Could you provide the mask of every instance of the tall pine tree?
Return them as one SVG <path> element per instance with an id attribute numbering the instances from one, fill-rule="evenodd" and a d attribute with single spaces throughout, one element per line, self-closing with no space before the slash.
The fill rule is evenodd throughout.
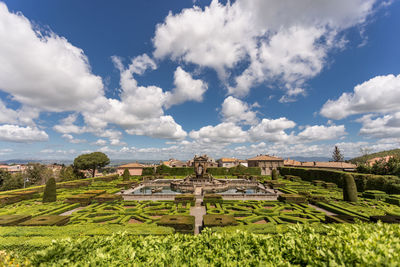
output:
<path id="1" fill-rule="evenodd" d="M 339 146 L 335 146 L 332 156 L 332 160 L 335 162 L 340 162 L 344 161 L 344 158 L 340 151 L 341 150 L 337 147 Z"/>

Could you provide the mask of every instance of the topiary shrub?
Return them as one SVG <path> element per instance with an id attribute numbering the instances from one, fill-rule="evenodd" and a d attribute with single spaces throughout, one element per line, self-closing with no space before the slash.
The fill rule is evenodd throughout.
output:
<path id="1" fill-rule="evenodd" d="M 357 189 L 355 181 L 353 176 L 349 174 L 344 174 L 343 177 L 343 181 L 344 185 L 343 190 L 343 197 L 344 201 L 353 202 L 357 202 L 358 199 L 357 194 Z"/>
<path id="2" fill-rule="evenodd" d="M 128 181 L 130 178 L 130 174 L 128 169 L 125 169 L 122 176 L 123 181 Z"/>
<path id="3" fill-rule="evenodd" d="M 278 174 L 276 169 L 273 169 L 272 171 L 271 178 L 272 176 L 272 180 L 278 180 Z"/>
<path id="4" fill-rule="evenodd" d="M 48 202 L 55 202 L 57 198 L 56 193 L 56 182 L 54 178 L 50 178 L 46 183 L 46 184 L 43 196 L 43 203 Z"/>

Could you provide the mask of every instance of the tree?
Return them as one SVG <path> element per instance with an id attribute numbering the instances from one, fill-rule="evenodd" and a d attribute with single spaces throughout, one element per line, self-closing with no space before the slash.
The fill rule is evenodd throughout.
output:
<path id="1" fill-rule="evenodd" d="M 95 152 L 87 154 L 83 154 L 74 159 L 74 167 L 80 170 L 91 170 L 92 172 L 92 178 L 93 176 L 94 178 L 96 169 L 103 167 L 109 164 L 111 162 L 110 161 L 107 155 L 101 152 Z"/>
<path id="2" fill-rule="evenodd" d="M 272 180 L 278 180 L 278 173 L 276 169 L 273 169 L 272 172 L 272 176 L 271 174 Z"/>
<path id="3" fill-rule="evenodd" d="M 67 166 L 69 167 L 63 167 L 60 171 L 59 177 L 60 181 L 67 181 L 74 180 L 78 179 L 78 178 L 75 173 L 74 168 L 71 166 Z"/>
<path id="4" fill-rule="evenodd" d="M 8 171 L 0 170 L 0 180 L 2 180 L 2 185 L 0 189 L 2 191 L 18 189 L 23 187 L 23 177 L 21 173 L 11 174 Z"/>
<path id="5" fill-rule="evenodd" d="M 55 202 L 56 200 L 56 183 L 54 178 L 50 178 L 46 183 L 45 189 L 44 191 L 42 203 L 49 202 Z"/>
<path id="6" fill-rule="evenodd" d="M 123 173 L 122 177 L 124 181 L 128 181 L 130 178 L 130 174 L 128 169 L 126 168 Z"/>
<path id="7" fill-rule="evenodd" d="M 339 146 L 335 146 L 332 156 L 333 161 L 336 162 L 342 162 L 344 159 L 343 155 L 341 153 L 339 148 L 337 147 Z"/>
<path id="8" fill-rule="evenodd" d="M 44 175 L 45 177 L 46 166 L 43 165 L 38 163 L 29 163 L 28 166 L 26 173 L 29 180 L 31 184 L 38 184 L 42 182 L 45 182 Z"/>

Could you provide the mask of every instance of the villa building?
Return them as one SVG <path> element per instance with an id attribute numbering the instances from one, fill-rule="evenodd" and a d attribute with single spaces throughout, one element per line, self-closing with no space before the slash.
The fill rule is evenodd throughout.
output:
<path id="1" fill-rule="evenodd" d="M 120 176 L 121 175 L 124 173 L 125 169 L 128 169 L 129 173 L 134 176 L 138 176 L 142 175 L 143 167 L 143 165 L 138 163 L 131 163 L 123 165 L 122 165 L 117 168 L 117 172 Z"/>
<path id="2" fill-rule="evenodd" d="M 284 165 L 284 161 L 282 158 L 266 155 L 258 155 L 258 156 L 251 158 L 247 160 L 248 164 L 248 167 L 260 167 L 261 169 L 261 175 L 271 175 L 273 169 L 277 169 L 279 167 L 283 167 Z"/>

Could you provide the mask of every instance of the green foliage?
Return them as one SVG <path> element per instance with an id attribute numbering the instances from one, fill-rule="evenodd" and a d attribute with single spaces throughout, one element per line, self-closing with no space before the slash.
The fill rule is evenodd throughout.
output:
<path id="1" fill-rule="evenodd" d="M 111 162 L 110 161 L 106 154 L 105 154 L 101 152 L 95 152 L 87 154 L 83 154 L 74 159 L 74 167 L 81 170 L 91 170 L 92 172 L 92 178 L 93 176 L 94 178 L 96 169 L 107 165 Z"/>
<path id="2" fill-rule="evenodd" d="M 54 178 L 50 178 L 46 183 L 46 184 L 43 196 L 43 202 L 55 202 L 57 198 L 56 189 L 56 183 Z"/>
<path id="3" fill-rule="evenodd" d="M 378 190 L 386 192 L 392 194 L 400 194 L 400 178 L 396 176 L 383 176 L 366 174 L 356 173 L 351 173 L 354 178 L 357 186 L 357 189 L 361 192 L 368 190 Z M 343 175 L 347 172 L 329 170 L 317 169 L 298 168 L 290 167 L 280 167 L 280 171 L 282 175 L 293 175 L 301 177 L 303 180 L 308 181 L 320 180 L 326 182 L 331 182 L 336 184 L 340 187 L 343 187 Z"/>
<path id="4" fill-rule="evenodd" d="M 43 184 L 49 179 L 53 176 L 53 172 L 44 165 L 37 163 L 30 163 L 32 164 L 28 164 L 28 167 L 26 171 L 26 175 L 28 179 L 30 184 Z"/>
<path id="5" fill-rule="evenodd" d="M 223 199 L 221 195 L 217 194 L 204 194 L 203 201 L 204 204 L 209 203 L 215 204 L 216 203 L 223 203 Z"/>
<path id="6" fill-rule="evenodd" d="M 172 266 L 260 266 L 286 266 L 290 265 L 311 266 L 368 266 L 372 264 L 378 266 L 396 266 L 400 260 L 400 230 L 397 225 L 381 224 L 340 224 L 323 227 L 317 230 L 314 225 L 299 225 L 289 227 L 287 231 L 278 235 L 256 235 L 241 231 L 216 233 L 208 230 L 197 236 L 175 234 L 163 237 L 150 236 L 142 237 L 130 236 L 126 234 L 117 234 L 113 236 L 101 236 L 87 237 L 57 241 L 46 249 L 30 255 L 33 266 L 41 265 L 45 266 L 52 265 L 121 266 L 128 262 L 133 265 Z"/>
<path id="7" fill-rule="evenodd" d="M 344 174 L 343 177 L 344 184 L 343 191 L 343 200 L 346 201 L 353 202 L 357 202 L 358 200 L 357 193 L 357 189 L 355 181 L 353 176 L 349 174 Z"/>
<path id="8" fill-rule="evenodd" d="M 151 176 L 155 174 L 154 172 L 154 168 L 152 167 L 144 167 L 142 171 L 142 175 L 145 176 Z"/>
<path id="9" fill-rule="evenodd" d="M 276 169 L 273 169 L 272 172 L 272 176 L 271 174 L 272 180 L 278 180 L 278 174 Z"/>
<path id="10" fill-rule="evenodd" d="M 0 191 L 12 190 L 22 188 L 24 183 L 24 179 L 21 173 L 11 174 L 9 172 L 2 170 L 0 170 L 0 182 L 2 182 L 0 189 Z"/>
<path id="11" fill-rule="evenodd" d="M 62 181 L 68 181 L 75 180 L 82 177 L 78 177 L 77 174 L 76 170 L 71 166 L 67 166 L 69 167 L 63 167 L 60 171 L 59 176 L 59 180 Z"/>
<path id="12" fill-rule="evenodd" d="M 122 177 L 123 181 L 128 181 L 130 178 L 130 174 L 128 169 L 127 168 L 125 169 L 124 170 Z"/>

